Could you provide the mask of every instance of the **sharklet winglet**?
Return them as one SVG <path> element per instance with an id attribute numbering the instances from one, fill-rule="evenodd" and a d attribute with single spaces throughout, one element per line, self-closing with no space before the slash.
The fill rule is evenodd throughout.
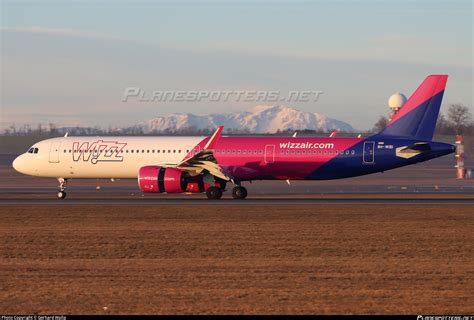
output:
<path id="1" fill-rule="evenodd" d="M 205 144 L 204 150 L 214 149 L 214 147 L 216 143 L 219 139 L 223 130 L 224 126 L 219 126 L 210 138 L 206 145 Z"/>

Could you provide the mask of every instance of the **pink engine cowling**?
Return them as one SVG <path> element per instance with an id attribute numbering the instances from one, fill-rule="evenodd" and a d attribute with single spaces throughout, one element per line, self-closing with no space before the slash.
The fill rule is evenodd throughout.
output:
<path id="1" fill-rule="evenodd" d="M 184 171 L 173 168 L 165 168 L 157 166 L 146 166 L 139 169 L 138 182 L 140 190 L 145 193 L 160 193 L 164 192 L 171 193 L 180 193 L 186 191 L 187 185 L 188 184 L 187 179 L 188 174 Z"/>

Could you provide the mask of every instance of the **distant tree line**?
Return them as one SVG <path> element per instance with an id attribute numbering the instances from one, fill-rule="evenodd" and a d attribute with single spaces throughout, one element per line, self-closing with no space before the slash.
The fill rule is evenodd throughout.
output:
<path id="1" fill-rule="evenodd" d="M 93 127 L 57 127 L 53 122 L 46 125 L 38 124 L 35 128 L 27 124 L 18 127 L 13 124 L 0 134 L 6 136 L 55 136 L 67 134 L 72 135 L 97 135 L 101 136 L 122 135 L 141 136 L 145 135 L 152 136 L 179 135 L 177 136 L 205 136 L 211 134 L 215 128 L 200 129 L 192 126 L 176 130 L 167 129 L 165 130 L 154 130 L 145 132 L 143 126 L 134 126 L 122 128 L 118 128 L 109 126 L 106 130 L 97 126 Z M 474 124 L 472 120 L 472 115 L 467 107 L 461 104 L 451 104 L 446 114 L 440 113 L 437 124 L 435 133 L 445 135 L 463 134 L 470 136 L 474 136 Z M 322 135 L 328 135 L 332 130 L 309 130 L 311 129 L 299 130 L 289 129 L 287 130 L 278 130 L 276 133 L 267 135 L 292 135 L 297 131 L 299 136 Z M 364 135 L 379 132 L 385 127 L 389 119 L 385 116 L 381 116 L 374 125 L 372 129 L 367 132 L 362 132 Z M 232 135 L 249 135 L 253 133 L 246 129 L 225 128 L 225 134 Z M 339 135 L 354 135 L 354 133 L 342 132 L 338 132 Z"/>
<path id="2" fill-rule="evenodd" d="M 185 136 L 206 136 L 212 134 L 215 129 L 211 128 L 201 129 L 193 126 L 182 128 L 178 130 L 169 129 L 145 131 L 142 126 L 134 126 L 123 128 L 118 128 L 110 127 L 106 129 L 98 127 L 58 127 L 51 123 L 46 126 L 40 125 L 33 128 L 29 125 L 25 125 L 18 127 L 13 125 L 3 131 L 2 135 L 7 136 L 57 136 L 67 134 L 73 136 L 81 135 L 86 136 L 96 135 L 103 136 L 119 135 L 140 136 L 164 136 L 168 135 Z M 324 130 L 312 130 L 308 129 L 300 130 L 289 129 L 287 130 L 279 130 L 275 133 L 261 134 L 264 135 L 292 135 L 297 131 L 299 136 L 304 136 L 321 134 L 325 135 L 330 133 Z M 247 129 L 225 128 L 225 134 L 230 135 L 250 135 L 254 133 Z M 339 132 L 341 135 L 345 132 Z"/>

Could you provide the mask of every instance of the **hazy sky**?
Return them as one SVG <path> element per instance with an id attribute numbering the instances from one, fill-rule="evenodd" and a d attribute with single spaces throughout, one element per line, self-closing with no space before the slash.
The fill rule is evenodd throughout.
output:
<path id="1" fill-rule="evenodd" d="M 125 87 L 140 87 L 147 91 L 184 90 L 255 90 L 278 91 L 283 95 L 292 90 L 320 90 L 324 92 L 317 102 L 293 102 L 284 104 L 302 110 L 316 112 L 347 122 L 360 129 L 369 129 L 380 115 L 388 113 L 387 100 L 392 93 L 399 91 L 409 95 L 428 74 L 445 73 L 450 75 L 443 105 L 444 111 L 450 103 L 461 102 L 473 109 L 473 10 L 471 1 L 320 1 L 291 2 L 257 1 L 224 2 L 170 1 L 78 1 L 71 3 L 52 1 L 1 1 L 1 128 L 14 124 L 54 122 L 59 125 L 103 126 L 130 125 L 157 116 L 173 112 L 202 114 L 245 110 L 263 102 L 222 101 L 142 103 L 136 100 L 121 102 Z"/>

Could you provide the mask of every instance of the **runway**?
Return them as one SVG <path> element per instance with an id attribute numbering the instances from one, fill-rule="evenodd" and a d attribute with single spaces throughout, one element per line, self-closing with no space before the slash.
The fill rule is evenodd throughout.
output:
<path id="1" fill-rule="evenodd" d="M 62 200 L 56 199 L 54 190 L 38 192 L 16 190 L 8 192 L 2 192 L 0 196 L 0 205 L 56 205 L 60 206 L 75 205 L 124 205 L 131 206 L 150 205 L 165 206 L 188 205 L 225 206 L 283 205 L 287 206 L 306 205 L 310 206 L 327 205 L 403 205 L 411 204 L 424 205 L 474 205 L 474 197 L 469 194 L 393 194 L 359 194 L 355 193 L 349 194 L 328 194 L 306 195 L 300 194 L 272 195 L 264 196 L 258 195 L 250 196 L 244 200 L 234 200 L 227 193 L 221 200 L 208 200 L 204 194 L 180 194 L 176 195 L 158 194 L 123 193 L 118 191 L 112 192 L 69 192 L 67 198 Z"/>

